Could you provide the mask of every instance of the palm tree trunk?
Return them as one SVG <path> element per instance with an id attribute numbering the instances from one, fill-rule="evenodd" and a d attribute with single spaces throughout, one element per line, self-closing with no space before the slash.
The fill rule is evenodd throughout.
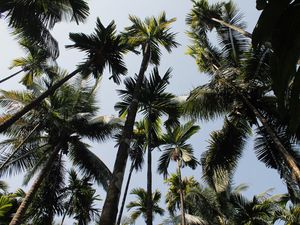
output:
<path id="1" fill-rule="evenodd" d="M 26 194 L 26 195 L 14 216 L 9 225 L 20 225 L 26 212 L 34 197 L 46 175 L 50 170 L 55 158 L 57 155 L 60 149 L 60 145 L 57 145 L 54 149 L 53 153 L 50 156 L 48 160 L 43 168 L 37 178 L 32 185 L 30 189 Z"/>
<path id="2" fill-rule="evenodd" d="M 121 222 L 123 211 L 125 204 L 126 199 L 128 191 L 131 178 L 133 170 L 134 170 L 134 161 L 132 161 L 128 177 L 124 193 L 122 201 L 120 210 L 117 221 L 117 225 L 120 225 L 121 223 Z"/>
<path id="3" fill-rule="evenodd" d="M 296 181 L 300 186 L 300 170 L 297 164 L 295 159 L 285 148 L 277 136 L 275 131 L 274 130 L 269 124 L 267 120 L 259 111 L 248 99 L 248 98 L 241 93 L 236 87 L 225 80 L 224 81 L 229 87 L 233 89 L 242 100 L 253 113 L 263 126 L 268 134 L 269 134 L 276 148 L 281 154 L 283 157 L 285 162 L 291 171 L 292 175 L 292 177 L 296 179 Z"/>
<path id="4" fill-rule="evenodd" d="M 274 144 L 279 152 L 280 152 L 289 168 L 290 169 L 292 174 L 292 178 L 295 178 L 299 186 L 300 184 L 300 171 L 295 159 L 285 148 L 277 136 L 275 132 L 271 126 L 269 124 L 267 120 L 258 110 L 245 96 L 240 93 L 240 95 L 244 102 L 248 107 L 250 109 L 251 109 L 255 116 L 256 116 L 272 139 Z"/>
<path id="5" fill-rule="evenodd" d="M 36 107 L 47 97 L 52 94 L 66 82 L 80 72 L 80 69 L 77 69 L 65 77 L 61 80 L 56 83 L 43 93 L 37 98 L 24 107 L 7 120 L 3 122 L 0 126 L 0 133 L 1 133 L 7 129 L 24 115 L 28 112 Z"/>
<path id="6" fill-rule="evenodd" d="M 20 73 L 24 71 L 24 69 L 22 69 L 13 74 L 9 76 L 4 78 L 1 80 L 0 79 L 0 83 L 2 83 L 12 78 Z"/>
<path id="7" fill-rule="evenodd" d="M 186 225 L 185 206 L 184 199 L 184 195 L 182 185 L 181 169 L 180 169 L 181 167 L 180 162 L 181 161 L 177 160 L 177 171 L 179 178 L 180 187 L 179 191 L 180 197 L 181 219 L 181 223 L 182 225 Z"/>
<path id="8" fill-rule="evenodd" d="M 245 36 L 251 39 L 252 38 L 252 34 L 238 27 L 228 23 L 222 20 L 220 20 L 216 18 L 212 18 L 210 19 L 218 23 L 231 29 L 236 31 Z"/>
<path id="9" fill-rule="evenodd" d="M 71 196 L 67 206 L 67 208 L 64 214 L 61 222 L 60 225 L 63 225 L 65 219 L 70 207 L 70 205 L 73 200 L 73 193 L 72 196 Z"/>
<path id="10" fill-rule="evenodd" d="M 150 49 L 148 45 L 146 45 L 145 50 L 143 54 L 143 58 L 138 76 L 135 87 L 133 95 L 133 99 L 129 107 L 128 112 L 122 134 L 122 136 L 118 150 L 114 166 L 112 177 L 110 181 L 106 198 L 104 204 L 99 224 L 102 225 L 112 225 L 115 223 L 117 215 L 120 196 L 126 165 L 128 157 L 128 153 L 133 131 L 133 128 L 138 108 L 138 97 L 144 77 L 145 72 L 147 69 L 150 57 Z"/>
<path id="11" fill-rule="evenodd" d="M 151 131 L 152 127 L 151 118 L 151 108 L 149 111 L 150 119 L 148 119 L 148 143 L 147 162 L 147 199 L 146 208 L 147 206 L 146 213 L 146 224 L 148 225 L 152 225 L 153 223 L 153 208 L 152 189 L 152 148 Z"/>

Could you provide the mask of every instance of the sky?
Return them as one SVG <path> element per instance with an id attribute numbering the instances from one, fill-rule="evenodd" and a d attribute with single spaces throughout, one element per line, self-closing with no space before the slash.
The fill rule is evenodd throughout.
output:
<path id="1" fill-rule="evenodd" d="M 168 18 L 176 17 L 177 20 L 172 27 L 172 31 L 177 33 L 177 41 L 182 45 L 170 54 L 164 52 L 159 70 L 163 73 L 170 67 L 173 69 L 171 82 L 167 90 L 177 95 L 186 95 L 195 87 L 208 81 L 207 77 L 199 72 L 193 59 L 185 54 L 187 47 L 190 43 L 186 35 L 187 27 L 185 23 L 185 19 L 192 6 L 192 2 L 188 0 L 154 0 L 150 1 L 132 0 L 124 0 L 120 1 L 114 0 L 89 0 L 89 5 L 91 10 L 91 14 L 85 24 L 76 25 L 76 24 L 63 23 L 56 25 L 53 31 L 54 37 L 59 41 L 60 49 L 60 56 L 58 60 L 59 66 L 72 72 L 82 60 L 84 56 L 76 50 L 66 50 L 64 46 L 71 43 L 68 38 L 69 32 L 82 32 L 88 34 L 92 33 L 95 26 L 96 19 L 98 16 L 104 25 L 108 25 L 113 19 L 117 25 L 118 31 L 122 31 L 124 27 L 131 25 L 128 18 L 129 14 L 137 16 L 142 19 L 148 16 L 157 16 L 164 10 Z M 250 138 L 234 178 L 234 183 L 237 185 L 243 183 L 249 184 L 250 188 L 245 193 L 249 198 L 270 188 L 274 188 L 274 193 L 285 193 L 286 189 L 283 182 L 279 179 L 279 175 L 274 170 L 268 169 L 261 163 L 256 158 L 253 152 L 253 138 Z M 17 47 L 16 41 L 12 37 L 5 21 L 1 18 L 0 23 L 1 40 L 0 45 L 0 77 L 4 77 L 18 70 L 9 70 L 12 59 L 24 56 L 23 51 Z M 108 71 L 105 71 L 99 88 L 97 97 L 101 109 L 99 114 L 106 115 L 114 115 L 118 114 L 114 110 L 114 105 L 118 100 L 116 90 L 121 88 L 108 79 L 109 76 Z M 207 123 L 198 122 L 202 130 L 191 139 L 197 159 L 206 149 L 210 132 L 221 128 L 222 123 L 221 119 Z M 235 2 L 244 14 L 248 26 L 247 30 L 251 32 L 258 18 L 259 13 L 255 8 L 255 0 L 236 0 Z M 93 151 L 112 169 L 115 160 L 116 150 L 113 142 L 102 144 L 92 143 Z M 158 189 L 164 193 L 166 192 L 166 187 L 163 183 L 163 178 L 155 173 L 160 152 L 154 152 L 153 167 L 154 174 L 153 179 L 153 189 Z M 125 56 L 126 64 L 128 68 L 128 75 L 131 76 L 138 72 L 139 66 L 141 61 L 141 57 L 131 54 Z M 134 175 L 130 189 L 134 187 L 141 187 L 146 188 L 146 171 Z M 17 79 L 0 84 L 0 89 L 8 90 L 22 88 Z M 187 176 L 194 175 L 199 181 L 201 177 L 201 169 L 200 167 L 193 171 L 188 169 L 183 171 L 183 174 Z M 11 190 L 21 186 L 21 178 L 9 179 Z M 102 199 L 105 199 L 105 192 L 99 187 L 99 193 Z M 160 220 L 158 217 L 153 224 L 157 224 Z M 129 196 L 128 201 L 133 199 Z M 128 177 L 126 172 L 125 179 Z"/>

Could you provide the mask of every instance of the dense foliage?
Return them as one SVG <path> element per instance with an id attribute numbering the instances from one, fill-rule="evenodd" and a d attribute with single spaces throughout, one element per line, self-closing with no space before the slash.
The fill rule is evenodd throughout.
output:
<path id="1" fill-rule="evenodd" d="M 11 68 L 20 68 L 19 72 L 2 77 L 0 84 L 12 78 L 24 85 L 22 90 L 2 90 L 0 97 L 0 131 L 3 136 L 0 145 L 0 224 L 17 225 L 21 224 L 46 225 L 74 223 L 80 225 L 94 224 L 107 225 L 134 224 L 144 220 L 147 225 L 152 225 L 159 215 L 162 224 L 187 225 L 270 225 L 279 222 L 289 225 L 300 225 L 300 156 L 299 151 L 300 125 L 300 64 L 300 0 L 256 0 L 256 7 L 262 12 L 252 34 L 246 31 L 246 24 L 240 11 L 232 0 L 212 4 L 207 0 L 192 0 L 192 7 L 186 17 L 187 34 L 190 41 L 187 52 L 194 59 L 199 71 L 209 77 L 206 83 L 193 88 L 186 99 L 169 92 L 168 88 L 171 83 L 171 68 L 161 75 L 159 66 L 165 49 L 169 54 L 179 45 L 176 34 L 172 29 L 175 18 L 169 19 L 164 11 L 157 17 L 147 17 L 143 20 L 133 15 L 129 16 L 130 25 L 118 33 L 114 20 L 105 26 L 98 17 L 93 34 L 69 33 L 71 43 L 65 47 L 84 52 L 85 57 L 70 74 L 59 66 L 59 44 L 50 32 L 57 23 L 64 21 L 80 23 L 85 21 L 89 14 L 88 2 L 83 0 L 45 1 L 20 0 L 0 1 L 0 19 L 4 20 L 21 47 L 25 50 L 25 56 L 14 59 Z M 247 185 L 234 186 L 234 175 L 251 134 L 255 137 L 254 150 L 258 160 L 268 167 L 276 170 L 287 188 L 286 194 L 271 195 L 269 190 L 248 199 L 243 192 L 247 189 Z M 106 68 L 115 84 L 123 86 L 117 90 L 120 100 L 114 104 L 119 116 L 99 115 L 98 84 Z M 198 160 L 196 153 L 200 151 L 191 141 L 200 129 L 199 123 L 218 119 L 224 120 L 222 128 L 211 133 L 207 148 Z M 112 172 L 89 143 L 109 141 L 114 142 L 117 152 Z M 4 176 L 15 177 L 20 174 L 24 176 L 24 184 L 30 184 L 29 188 L 10 192 Z M 128 76 L 125 56 L 130 52 L 140 57 L 141 63 L 134 76 Z M 153 167 L 164 176 L 167 192 L 153 191 Z M 145 163 L 147 174 L 145 180 L 147 187 L 129 187 L 137 171 L 144 170 Z M 128 157 L 131 162 L 122 202 L 119 206 Z M 202 176 L 201 180 L 184 176 L 183 172 L 192 169 Z M 99 185 L 107 193 L 100 208 Z M 127 194 L 130 189 L 131 202 L 126 200 Z M 165 199 L 166 211 L 161 202 L 161 198 Z M 156 163 L 152 155 L 160 156 Z M 92 86 L 90 74 L 96 81 Z"/>

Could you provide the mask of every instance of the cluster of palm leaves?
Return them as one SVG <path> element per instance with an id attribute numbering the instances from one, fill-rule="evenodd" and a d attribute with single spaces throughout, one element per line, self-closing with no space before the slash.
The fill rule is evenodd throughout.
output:
<path id="1" fill-rule="evenodd" d="M 280 219 L 288 224 L 299 224 L 300 179 L 299 158 L 297 147 L 299 138 L 298 113 L 299 90 L 296 65 L 299 57 L 298 47 L 291 53 L 285 52 L 293 42 L 284 35 L 268 31 L 269 11 L 275 10 L 277 18 L 283 17 L 292 22 L 299 9 L 298 1 L 257 1 L 258 8 L 264 10 L 252 35 L 246 31 L 242 16 L 232 1 L 211 4 L 206 0 L 194 0 L 191 12 L 187 15 L 188 33 L 192 43 L 187 52 L 195 59 L 200 71 L 210 76 L 209 82 L 192 90 L 186 102 L 182 104 L 176 100 L 176 96 L 166 91 L 171 75 L 171 68 L 161 75 L 158 68 L 162 54 L 161 47 L 170 52 L 179 45 L 170 27 L 176 18 L 168 19 L 164 13 L 157 17 L 148 17 L 143 21 L 133 15 L 128 18 L 132 24 L 118 35 L 114 21 L 105 27 L 97 18 L 95 32 L 89 35 L 82 33 L 70 33 L 71 44 L 66 48 L 75 48 L 85 53 L 86 57 L 73 72 L 69 73 L 60 68 L 56 62 L 59 53 L 58 44 L 49 31 L 61 20 L 83 22 L 90 12 L 85 0 L 51 1 L 10 0 L 0 2 L 0 15 L 14 31 L 26 53 L 26 57 L 15 59 L 12 67 L 21 68 L 18 72 L 2 79 L 1 83 L 23 72 L 21 81 L 26 89 L 22 91 L 1 91 L 0 104 L 4 112 L 0 117 L 0 132 L 7 138 L 1 142 L 0 176 L 25 173 L 24 184 L 32 183 L 27 193 L 20 190 L 12 194 L 7 192 L 4 184 L 0 183 L 3 191 L 0 195 L 0 223 L 13 225 L 24 224 L 53 224 L 57 216 L 62 216 L 61 225 L 68 216 L 83 225 L 96 221 L 101 225 L 121 224 L 127 193 L 134 170 L 140 170 L 145 160 L 147 164 L 147 189 L 135 188 L 130 192 L 137 197 L 137 201 L 132 201 L 126 206 L 130 210 L 134 210 L 123 224 L 133 224 L 141 215 L 147 225 L 153 225 L 154 214 L 164 215 L 164 211 L 159 205 L 162 193 L 152 190 L 152 154 L 161 151 L 157 171 L 164 176 L 169 187 L 166 202 L 170 217 L 163 224 L 246 224 L 250 225 L 271 224 Z M 276 169 L 287 184 L 289 195 L 271 196 L 267 193 L 255 196 L 250 201 L 241 194 L 244 186 L 232 187 L 233 176 L 243 152 L 244 146 L 251 133 L 256 133 L 255 150 L 257 157 L 269 167 Z M 114 106 L 122 119 L 107 120 L 106 116 L 100 116 L 96 100 L 97 84 L 107 66 L 115 84 L 124 83 L 124 89 L 118 90 L 121 101 Z M 224 124 L 221 130 L 212 132 L 208 148 L 198 162 L 189 139 L 200 130 L 195 120 L 211 120 L 223 117 Z M 92 152 L 86 140 L 102 142 L 114 137 L 118 149 L 113 171 L 109 170 L 103 161 Z M 121 76 L 128 73 L 123 59 L 125 54 L 130 51 L 141 55 L 141 65 L 135 77 L 128 77 L 123 80 Z M 187 178 L 182 176 L 182 169 L 188 167 L 194 170 L 200 163 L 206 186 L 202 186 L 193 177 Z M 93 184 L 102 185 L 107 192 L 100 218 L 97 203 L 100 199 Z M 132 159 L 129 174 L 118 218 L 118 207 L 128 158 Z M 172 160 L 176 165 L 176 173 L 169 175 L 169 167 Z M 90 74 L 97 80 L 95 85 L 89 85 Z M 181 114 L 190 120 L 181 124 Z M 285 29 L 292 31 L 298 20 Z M 286 46 L 277 45 L 283 39 Z M 218 41 L 210 40 L 213 34 Z M 137 123 L 137 115 L 143 118 Z M 279 76 L 285 72 L 290 76 Z M 152 69 L 148 76 L 148 68 Z M 278 61 L 284 61 L 283 66 Z"/>
<path id="2" fill-rule="evenodd" d="M 211 76 L 210 82 L 193 89 L 186 104 L 186 112 L 193 117 L 206 120 L 225 116 L 223 128 L 219 131 L 212 133 L 209 149 L 203 155 L 202 160 L 204 177 L 210 178 L 216 189 L 221 188 L 216 181 L 221 178 L 230 181 L 231 174 L 233 173 L 242 154 L 243 146 L 253 127 L 255 127 L 256 138 L 255 149 L 258 159 L 265 163 L 267 167 L 275 168 L 285 180 L 289 188 L 295 196 L 299 196 L 299 156 L 297 152 L 297 134 L 289 129 L 287 121 L 283 119 L 278 108 L 278 97 L 272 94 L 271 63 L 274 51 L 265 45 L 253 50 L 250 39 L 238 30 L 245 28 L 241 15 L 232 1 L 210 5 L 207 1 L 194 1 L 194 7 L 187 19 L 190 29 L 189 34 L 193 42 L 189 49 L 189 54 L 195 58 L 200 70 Z M 214 45 L 207 34 L 213 30 L 219 41 L 218 45 Z M 220 20 L 240 29 L 233 29 L 219 22 Z"/>

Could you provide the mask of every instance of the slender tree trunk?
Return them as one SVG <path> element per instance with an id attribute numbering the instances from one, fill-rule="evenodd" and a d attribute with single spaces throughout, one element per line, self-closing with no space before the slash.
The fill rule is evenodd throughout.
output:
<path id="1" fill-rule="evenodd" d="M 211 18 L 211 20 L 212 20 L 229 28 L 236 31 L 245 36 L 251 39 L 252 38 L 252 34 L 238 27 L 228 23 L 222 20 L 220 20 L 216 18 Z"/>
<path id="2" fill-rule="evenodd" d="M 5 161 L 0 167 L 0 170 L 2 170 L 9 162 L 16 153 L 23 145 L 30 137 L 39 126 L 40 124 L 41 123 L 37 124 L 25 138 L 17 147 L 13 152 Z"/>
<path id="3" fill-rule="evenodd" d="M 180 202 L 181 218 L 181 225 L 186 225 L 185 207 L 184 196 L 182 184 L 181 169 L 180 160 L 177 160 L 177 172 L 179 177 L 180 189 L 179 188 L 180 196 Z"/>
<path id="4" fill-rule="evenodd" d="M 129 186 L 131 179 L 132 173 L 134 169 L 134 162 L 132 161 L 128 177 L 124 193 L 121 205 L 120 211 L 118 216 L 117 225 L 120 225 L 121 223 L 122 216 L 124 208 L 127 195 L 129 187 Z"/>
<path id="5" fill-rule="evenodd" d="M 18 71 L 15 73 L 7 77 L 6 77 L 1 80 L 0 79 L 0 83 L 2 83 L 12 78 L 20 73 L 24 71 L 24 69 L 20 69 L 22 70 Z"/>
<path id="6" fill-rule="evenodd" d="M 147 205 L 146 214 L 146 224 L 148 225 L 152 225 L 153 223 L 153 208 L 152 189 L 152 145 L 152 140 L 151 135 L 152 135 L 151 131 L 152 127 L 151 114 L 151 108 L 149 111 L 150 118 L 148 121 L 148 143 L 147 162 L 147 202 L 146 207 Z"/>
<path id="7" fill-rule="evenodd" d="M 57 145 L 54 149 L 53 153 L 50 156 L 48 160 L 38 176 L 32 185 L 30 189 L 26 194 L 26 195 L 14 216 L 9 225 L 20 225 L 26 212 L 34 197 L 46 175 L 50 170 L 53 163 L 60 149 L 60 145 Z"/>
<path id="8" fill-rule="evenodd" d="M 67 206 L 67 208 L 64 214 L 61 222 L 60 225 L 63 225 L 65 219 L 70 207 L 70 205 L 73 200 L 73 193 L 72 196 L 71 196 Z"/>
<path id="9" fill-rule="evenodd" d="M 295 159 L 285 148 L 278 137 L 277 137 L 276 133 L 267 120 L 259 111 L 248 99 L 246 96 L 245 96 L 233 85 L 224 80 L 227 85 L 232 88 L 247 106 L 253 113 L 256 117 L 262 124 L 266 131 L 270 136 L 276 148 L 281 154 L 283 157 L 285 162 L 291 171 L 292 175 L 296 180 L 296 181 L 300 186 L 300 170 L 297 164 Z"/>
<path id="10" fill-rule="evenodd" d="M 287 164 L 291 171 L 292 175 L 296 180 L 299 186 L 300 184 L 300 171 L 295 159 L 285 148 L 277 136 L 275 131 L 273 129 L 269 124 L 267 120 L 258 110 L 244 95 L 240 94 L 240 95 L 244 102 L 248 107 L 250 109 L 251 109 L 254 114 L 262 124 L 266 131 L 270 136 L 273 141 L 274 144 L 283 157 L 286 164 Z"/>
<path id="11" fill-rule="evenodd" d="M 11 117 L 7 120 L 3 122 L 0 126 L 0 133 L 1 133 L 7 129 L 24 115 L 28 112 L 36 107 L 47 97 L 52 94 L 60 87 L 66 82 L 80 72 L 80 69 L 77 69 L 65 77 L 61 80 L 56 83 L 38 97 L 27 105 L 22 108 L 24 109 L 22 109 L 16 113 Z"/>
<path id="12" fill-rule="evenodd" d="M 144 78 L 144 74 L 147 69 L 150 57 L 150 49 L 148 45 L 147 45 L 143 54 L 143 58 L 138 76 L 135 87 L 133 95 L 133 99 L 128 109 L 128 112 L 123 130 L 122 135 L 115 162 L 112 177 L 110 181 L 106 198 L 104 204 L 99 224 L 102 225 L 114 225 L 117 215 L 118 211 L 118 207 L 122 185 L 128 157 L 128 153 L 133 131 L 133 128 L 138 108 L 138 97 L 142 84 Z"/>

